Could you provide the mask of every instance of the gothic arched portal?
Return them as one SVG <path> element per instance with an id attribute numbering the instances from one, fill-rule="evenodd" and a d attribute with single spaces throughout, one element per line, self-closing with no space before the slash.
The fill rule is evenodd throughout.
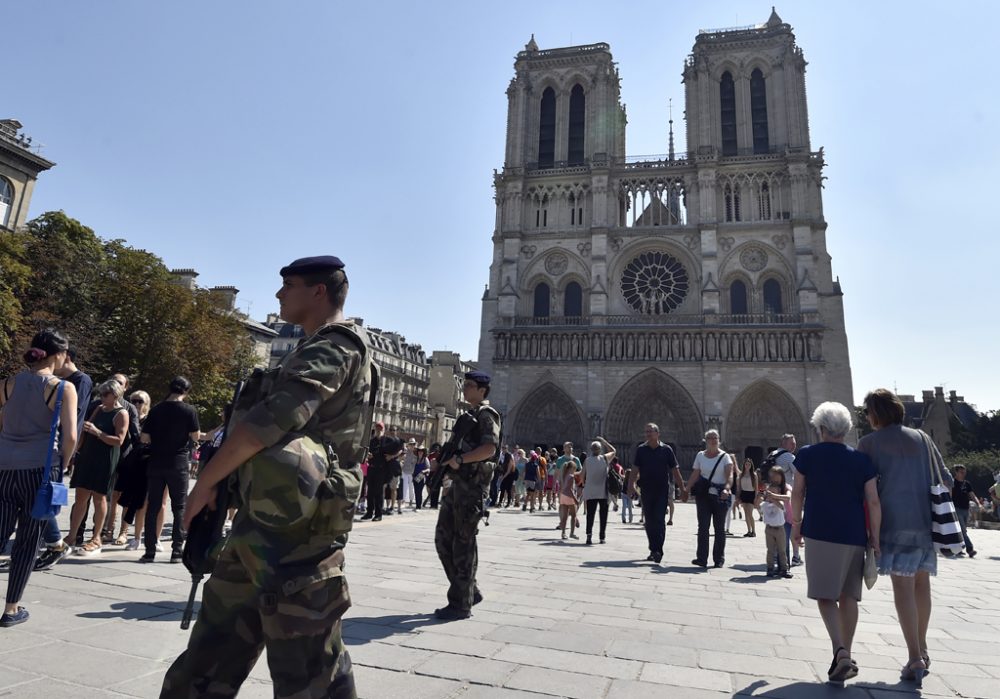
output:
<path id="1" fill-rule="evenodd" d="M 812 441 L 808 426 L 798 406 L 788 393 L 769 381 L 758 380 L 745 388 L 734 401 L 723 424 L 723 445 L 729 450 L 744 455 L 750 448 L 755 456 L 777 447 L 782 435 L 786 433 L 795 434 L 800 444 L 806 444 Z"/>
<path id="2" fill-rule="evenodd" d="M 605 436 L 619 451 L 620 457 L 627 463 L 631 463 L 636 445 L 643 440 L 643 431 L 646 424 L 652 422 L 659 426 L 662 441 L 674 445 L 681 468 L 688 469 L 701 444 L 703 421 L 696 403 L 684 387 L 674 379 L 658 369 L 650 368 L 641 372 L 628 381 L 616 394 L 609 407 L 605 421 Z"/>
<path id="3" fill-rule="evenodd" d="M 583 421 L 576 405 L 567 393 L 551 382 L 546 382 L 531 392 L 518 403 L 513 421 L 513 429 L 508 431 L 509 436 L 505 441 L 513 446 L 515 442 L 527 450 L 539 445 L 560 447 L 565 441 L 572 441 L 578 453 L 583 450 L 585 437 Z"/>

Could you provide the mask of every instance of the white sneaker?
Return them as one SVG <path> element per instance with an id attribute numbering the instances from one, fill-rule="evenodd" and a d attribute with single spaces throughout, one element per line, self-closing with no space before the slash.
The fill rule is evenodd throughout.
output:
<path id="1" fill-rule="evenodd" d="M 158 552 L 162 552 L 165 550 L 161 543 L 158 540 L 155 545 L 155 550 Z"/>
<path id="2" fill-rule="evenodd" d="M 127 543 L 126 548 L 127 550 L 132 551 L 138 550 L 140 546 L 140 542 L 137 538 L 133 538 Z"/>

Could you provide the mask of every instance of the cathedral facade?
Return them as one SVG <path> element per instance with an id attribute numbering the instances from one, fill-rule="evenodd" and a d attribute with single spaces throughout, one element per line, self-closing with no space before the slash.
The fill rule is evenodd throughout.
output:
<path id="1" fill-rule="evenodd" d="M 810 147 L 803 54 L 790 27 L 773 12 L 767 23 L 750 28 L 700 32 L 684 64 L 686 152 L 674 153 L 672 120 L 666 155 L 636 158 L 625 155 L 626 112 L 620 101 L 620 78 L 607 43 L 542 50 L 532 41 L 517 55 L 510 85 L 504 166 L 495 176 L 496 221 L 489 281 L 483 300 L 479 364 L 494 374 L 491 401 L 505 417 L 505 441 L 530 446 L 573 441 L 579 448 L 599 433 L 618 447 L 627 461 L 647 422 L 659 424 L 662 440 L 675 446 L 683 466 L 689 466 L 707 428 L 719 428 L 726 449 L 759 458 L 788 431 L 805 443 L 813 441 L 807 418 L 826 399 L 852 406 L 852 384 L 840 286 L 832 274 L 822 203 L 823 153 Z"/>

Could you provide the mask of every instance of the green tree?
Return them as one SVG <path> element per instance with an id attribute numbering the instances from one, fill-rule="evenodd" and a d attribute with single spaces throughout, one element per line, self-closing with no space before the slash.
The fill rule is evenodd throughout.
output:
<path id="1" fill-rule="evenodd" d="M 160 258 L 149 252 L 129 247 L 122 239 L 103 241 L 92 230 L 61 212 L 49 212 L 29 222 L 25 230 L 0 238 L 4 264 L 0 274 L 0 312 L 9 335 L 0 339 L 0 362 L 6 375 L 20 368 L 20 355 L 34 331 L 50 325 L 65 332 L 80 355 L 82 367 L 98 380 L 118 371 L 130 375 L 133 388 L 147 390 L 155 402 L 164 396 L 171 378 L 184 374 L 194 384 L 191 399 L 208 425 L 218 420 L 236 378 L 247 373 L 252 362 L 250 341 L 241 319 L 208 291 L 189 289 L 175 282 Z"/>

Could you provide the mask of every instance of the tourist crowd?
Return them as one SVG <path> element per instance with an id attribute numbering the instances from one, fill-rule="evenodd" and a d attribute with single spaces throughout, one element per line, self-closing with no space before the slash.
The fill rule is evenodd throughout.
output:
<path id="1" fill-rule="evenodd" d="M 863 413 L 872 430 L 853 448 L 846 443 L 854 428 L 851 410 L 836 402 L 821 403 L 811 417 L 816 443 L 800 448 L 791 433 L 760 464 L 725 451 L 717 430 L 708 430 L 686 480 L 673 450 L 662 441 L 658 425 L 646 424 L 642 442 L 625 455 L 598 435 L 579 456 L 569 441 L 561 449 L 502 445 L 484 507 L 532 513 L 557 512 L 560 539 L 577 540 L 583 514 L 587 544 L 608 542 L 608 513 L 619 512 L 622 524 L 632 523 L 637 510 L 648 540 L 648 560 L 660 565 L 676 500 L 694 500 L 698 531 L 692 570 L 723 567 L 733 520 L 743 519 L 748 540 L 762 533 L 761 553 L 767 577 L 788 578 L 804 558 L 808 597 L 816 601 L 833 650 L 828 679 L 840 683 L 860 672 L 852 651 L 864 583 L 871 586 L 878 575 L 889 576 L 908 656 L 900 677 L 919 685 L 931 665 L 928 637 L 931 604 L 930 577 L 937 573 L 937 554 L 976 556 L 967 528 L 972 510 L 1000 505 L 1000 477 L 983 500 L 972 488 L 961 465 L 949 472 L 935 444 L 922 432 L 903 426 L 904 406 L 892 392 L 880 388 L 866 395 Z M 146 391 L 129 391 L 129 377 L 117 373 L 97 384 L 76 365 L 74 352 L 62 334 L 49 329 L 36 335 L 24 357 L 26 369 L 0 383 L 0 538 L 5 545 L 17 531 L 10 559 L 0 563 L 9 575 L 1 627 L 15 626 L 30 617 L 19 603 L 32 572 L 51 568 L 67 555 L 96 556 L 108 545 L 143 551 L 138 561 L 150 564 L 162 550 L 167 503 L 171 511 L 169 562 L 180 562 L 185 535 L 182 524 L 194 452 L 206 461 L 221 444 L 225 424 L 203 434 L 196 411 L 184 401 L 193 387 L 183 376 L 170 381 L 164 399 L 154 405 Z M 362 520 L 378 521 L 407 509 L 436 508 L 449 481 L 435 479 L 441 447 L 402 439 L 397 428 L 376 423 L 372 430 L 358 511 Z M 53 517 L 35 518 L 31 513 L 40 481 L 60 482 L 66 477 L 75 494 L 65 537 Z M 943 543 L 941 510 L 931 501 L 953 501 L 958 542 L 953 549 Z"/>

